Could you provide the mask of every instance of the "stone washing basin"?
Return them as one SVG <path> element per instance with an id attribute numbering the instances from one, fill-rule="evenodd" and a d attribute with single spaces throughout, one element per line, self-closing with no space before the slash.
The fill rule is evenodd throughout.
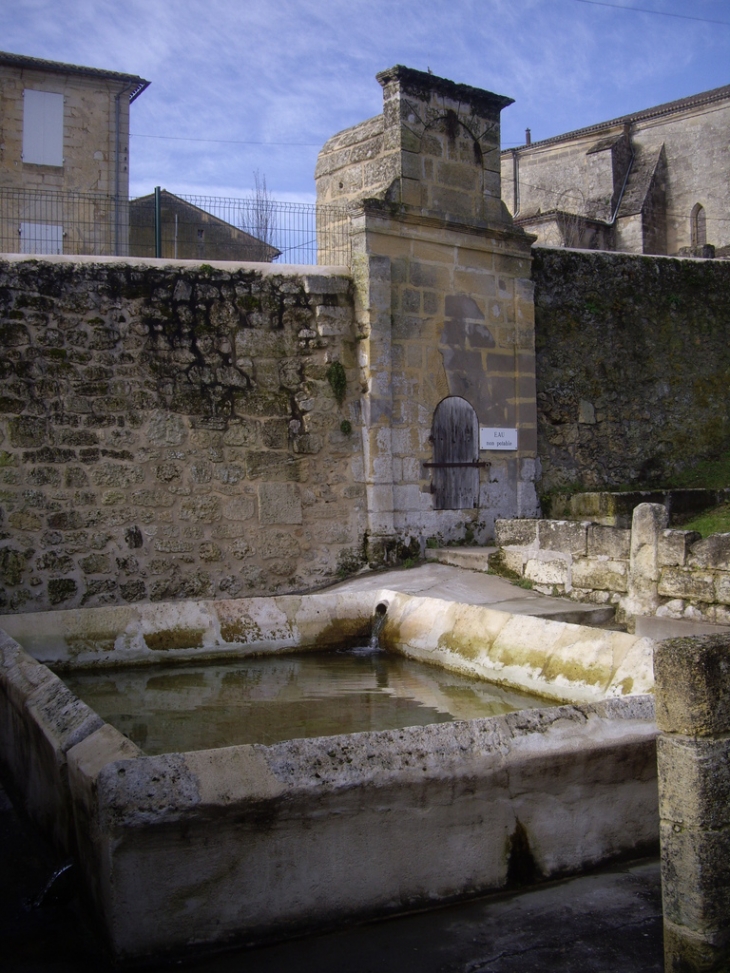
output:
<path id="1" fill-rule="evenodd" d="M 6 616 L 0 621 L 0 759 L 11 788 L 48 835 L 75 856 L 117 958 L 124 960 L 238 941 L 253 942 L 435 904 L 515 884 L 573 873 L 617 857 L 642 854 L 657 845 L 658 827 L 650 639 L 384 590 L 276 598 L 146 605 Z M 386 615 L 380 641 L 388 650 L 554 699 L 556 704 L 490 718 L 193 752 L 148 756 L 69 691 L 54 670 L 235 657 L 335 645 L 367 638 L 377 606 Z"/>

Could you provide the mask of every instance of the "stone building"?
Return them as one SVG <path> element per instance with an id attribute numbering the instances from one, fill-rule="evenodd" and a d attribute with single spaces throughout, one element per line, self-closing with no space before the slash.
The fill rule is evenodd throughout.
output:
<path id="1" fill-rule="evenodd" d="M 0 51 L 0 250 L 33 253 L 122 253 L 127 242 L 127 203 L 129 188 L 129 120 L 131 103 L 148 87 L 149 82 L 135 75 L 49 61 Z"/>
<path id="2" fill-rule="evenodd" d="M 280 255 L 281 251 L 265 240 L 261 239 L 166 190 L 160 191 L 161 257 L 176 259 L 251 261 L 271 263 Z M 131 200 L 129 212 L 130 233 L 129 252 L 131 256 L 155 257 L 155 193 Z"/>
<path id="3" fill-rule="evenodd" d="M 537 235 L 538 244 L 653 254 L 712 256 L 730 255 L 730 181 L 727 164 L 728 139 L 730 135 L 730 85 L 502 152 L 501 159 L 503 194 L 517 225 Z"/>
<path id="4" fill-rule="evenodd" d="M 521 517 L 538 508 L 534 486 L 536 449 L 534 310 L 530 273 L 532 237 L 514 225 L 500 195 L 500 113 L 511 99 L 398 65 L 377 75 L 385 100 L 382 114 L 333 136 L 321 150 L 315 174 L 318 203 L 349 204 L 362 394 L 365 482 L 367 493 L 369 558 L 377 560 L 377 547 L 392 538 L 465 536 L 481 540 L 492 536 L 494 519 L 512 510 Z"/>

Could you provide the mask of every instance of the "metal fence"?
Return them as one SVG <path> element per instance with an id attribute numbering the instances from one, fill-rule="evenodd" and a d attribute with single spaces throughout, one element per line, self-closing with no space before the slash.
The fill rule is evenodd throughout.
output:
<path id="1" fill-rule="evenodd" d="M 259 261 L 293 264 L 317 264 L 348 265 L 350 258 L 349 224 L 346 211 L 341 207 L 275 201 L 262 194 L 240 198 L 209 197 L 176 195 L 164 190 L 131 200 L 101 194 L 12 189 L 0 187 L 0 251 L 8 253 L 159 257 L 173 259 Z"/>

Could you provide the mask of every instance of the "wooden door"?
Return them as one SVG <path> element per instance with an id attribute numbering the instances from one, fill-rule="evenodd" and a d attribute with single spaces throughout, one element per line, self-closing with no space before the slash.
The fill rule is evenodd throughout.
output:
<path id="1" fill-rule="evenodd" d="M 432 431 L 434 457 L 432 467 L 432 487 L 435 509 L 461 509 L 478 507 L 479 493 L 479 473 L 478 464 L 479 430 L 476 412 L 466 400 L 456 395 L 441 401 L 434 412 Z"/>

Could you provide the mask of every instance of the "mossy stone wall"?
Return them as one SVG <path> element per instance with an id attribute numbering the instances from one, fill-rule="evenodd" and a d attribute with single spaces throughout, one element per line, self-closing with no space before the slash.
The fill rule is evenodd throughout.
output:
<path id="1" fill-rule="evenodd" d="M 689 462 L 712 455 L 730 444 L 730 261 L 649 257 L 612 253 L 534 248 L 538 449 L 542 467 L 541 492 L 576 484 L 591 490 L 627 484 L 660 484 Z"/>

